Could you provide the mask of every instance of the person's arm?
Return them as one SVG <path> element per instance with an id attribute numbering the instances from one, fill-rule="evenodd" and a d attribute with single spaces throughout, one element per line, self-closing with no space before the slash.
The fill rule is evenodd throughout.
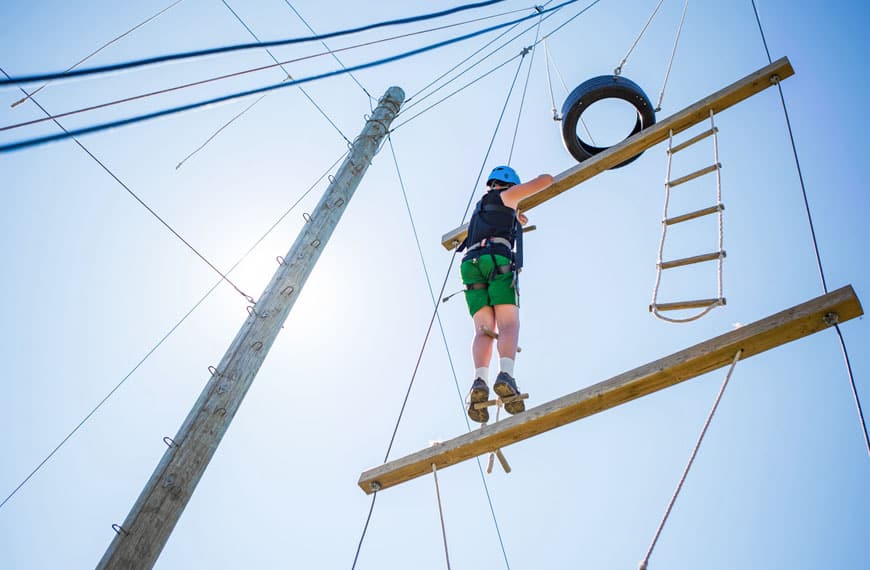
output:
<path id="1" fill-rule="evenodd" d="M 504 204 L 509 207 L 515 209 L 521 200 L 527 197 L 535 194 L 549 187 L 553 182 L 553 176 L 546 174 L 541 174 L 535 178 L 524 183 L 513 186 L 501 193 L 501 198 Z"/>

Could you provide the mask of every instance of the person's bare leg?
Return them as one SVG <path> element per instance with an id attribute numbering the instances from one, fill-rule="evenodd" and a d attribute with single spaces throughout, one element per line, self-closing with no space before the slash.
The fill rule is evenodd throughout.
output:
<path id="1" fill-rule="evenodd" d="M 516 356 L 519 331 L 519 308 L 515 305 L 502 304 L 494 306 L 494 314 L 498 329 L 498 350 L 500 358 L 501 370 L 494 385 L 495 392 L 503 399 L 521 394 L 513 376 L 513 363 Z M 524 411 L 525 406 L 522 400 L 505 403 L 505 410 L 509 413 L 514 414 Z"/>
<path id="2" fill-rule="evenodd" d="M 472 317 L 475 329 L 475 334 L 472 343 L 472 355 L 475 368 L 488 367 L 491 361 L 493 345 L 493 339 L 484 333 L 484 328 L 495 332 L 495 315 L 492 306 L 485 306 L 476 312 Z"/>

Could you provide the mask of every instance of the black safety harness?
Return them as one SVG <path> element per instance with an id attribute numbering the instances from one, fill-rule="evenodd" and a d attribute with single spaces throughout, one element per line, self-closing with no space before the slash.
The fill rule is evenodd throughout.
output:
<path id="1" fill-rule="evenodd" d="M 496 274 L 503 274 L 513 271 L 514 275 L 512 286 L 518 290 L 518 274 L 523 266 L 522 239 L 522 228 L 514 209 L 504 205 L 500 195 L 504 188 L 489 190 L 477 204 L 469 223 L 468 233 L 464 241 L 458 246 L 457 251 L 468 250 L 462 261 L 475 260 L 484 255 L 491 255 L 494 267 L 486 282 L 466 285 L 467 289 L 482 289 L 487 287 Z M 496 254 L 505 256 L 511 260 L 509 264 L 497 265 L 495 261 Z"/>

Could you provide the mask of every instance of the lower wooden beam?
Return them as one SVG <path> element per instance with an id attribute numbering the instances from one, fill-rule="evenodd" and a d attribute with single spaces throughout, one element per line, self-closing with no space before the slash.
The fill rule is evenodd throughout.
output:
<path id="1" fill-rule="evenodd" d="M 363 472 L 358 483 L 367 494 L 390 487 L 432 472 L 432 464 L 441 469 L 512 444 L 728 365 L 738 350 L 743 350 L 741 360 L 862 315 L 863 309 L 852 287 L 847 286 L 837 290 L 612 378 L 445 442 Z"/>
<path id="2" fill-rule="evenodd" d="M 760 92 L 793 75 L 794 71 L 788 59 L 783 57 L 676 113 L 648 127 L 631 137 L 555 176 L 553 184 L 545 190 L 522 200 L 518 206 L 519 210 L 525 212 L 569 189 L 668 139 L 670 131 L 676 134 L 710 118 L 710 111 L 716 114 Z M 443 235 L 441 244 L 448 250 L 453 250 L 467 235 L 467 223 Z"/>

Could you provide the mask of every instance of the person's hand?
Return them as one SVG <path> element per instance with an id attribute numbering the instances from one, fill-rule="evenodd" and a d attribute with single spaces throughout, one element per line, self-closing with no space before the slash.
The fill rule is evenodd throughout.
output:
<path id="1" fill-rule="evenodd" d="M 520 222 L 523 226 L 527 224 L 528 220 L 527 216 L 523 213 L 519 212 L 517 216 Z"/>

